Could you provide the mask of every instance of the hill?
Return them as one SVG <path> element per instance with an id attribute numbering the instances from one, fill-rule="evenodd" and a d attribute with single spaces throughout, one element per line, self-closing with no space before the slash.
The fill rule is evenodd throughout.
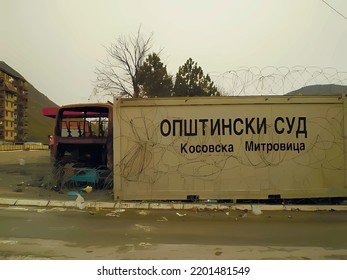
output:
<path id="1" fill-rule="evenodd" d="M 303 87 L 297 90 L 295 90 L 284 95 L 293 95 L 291 96 L 299 95 L 307 96 L 328 95 L 338 95 L 347 94 L 347 86 L 341 85 L 329 84 L 326 84 L 322 85 L 312 85 Z"/>
<path id="2" fill-rule="evenodd" d="M 0 70 L 5 73 L 9 74 L 11 76 L 21 80 L 25 81 L 29 84 L 28 95 L 28 132 L 27 141 L 32 142 L 38 142 L 47 143 L 49 142 L 48 135 L 52 134 L 54 120 L 47 117 L 42 116 L 41 112 L 44 107 L 53 107 L 57 105 L 39 91 L 17 71 L 3 61 L 0 61 Z"/>
<path id="3" fill-rule="evenodd" d="M 41 142 L 47 144 L 49 140 L 48 136 L 52 134 L 53 130 L 54 123 L 54 119 L 49 118 L 42 115 L 41 112 L 44 107 L 53 107 L 58 105 L 56 104 L 43 94 L 34 87 L 33 85 L 29 84 L 28 103 L 28 134 L 27 141 L 34 142 Z"/>

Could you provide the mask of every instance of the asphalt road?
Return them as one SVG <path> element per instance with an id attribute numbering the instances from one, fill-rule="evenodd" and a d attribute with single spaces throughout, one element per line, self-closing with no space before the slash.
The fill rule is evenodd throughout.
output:
<path id="1" fill-rule="evenodd" d="M 217 211 L 143 210 L 125 209 L 92 211 L 62 208 L 10 207 L 1 207 L 0 212 L 0 259 L 70 259 L 91 260 L 124 259 L 132 260 L 139 259 L 239 259 L 324 259 L 347 260 L 347 212 L 322 211 L 312 212 L 290 211 L 270 211 L 257 215 L 240 211 Z"/>

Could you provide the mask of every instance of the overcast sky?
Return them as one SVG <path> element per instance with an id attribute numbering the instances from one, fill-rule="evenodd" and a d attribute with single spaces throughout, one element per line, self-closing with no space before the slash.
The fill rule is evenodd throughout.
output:
<path id="1" fill-rule="evenodd" d="M 93 82 L 96 78 L 94 71 L 106 54 L 104 46 L 109 46 L 120 35 L 135 34 L 141 24 L 144 35 L 149 35 L 152 31 L 155 43 L 153 50 L 164 49 L 160 56 L 171 74 L 175 74 L 180 66 L 190 57 L 207 73 L 214 75 L 241 67 L 292 66 L 300 65 L 304 66 L 333 67 L 340 71 L 347 71 L 347 0 L 325 0 L 331 7 L 320 0 L 187 0 L 123 0 L 0 0 L 0 59 L 19 72 L 40 91 L 59 105 L 86 102 L 93 91 Z"/>

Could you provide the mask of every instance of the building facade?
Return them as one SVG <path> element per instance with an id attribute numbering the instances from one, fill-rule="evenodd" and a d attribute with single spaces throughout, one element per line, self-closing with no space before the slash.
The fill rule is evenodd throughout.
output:
<path id="1" fill-rule="evenodd" d="M 28 96 L 29 84 L 20 74 L 5 63 L 0 60 L 0 142 L 22 142 L 26 141 L 28 130 Z"/>

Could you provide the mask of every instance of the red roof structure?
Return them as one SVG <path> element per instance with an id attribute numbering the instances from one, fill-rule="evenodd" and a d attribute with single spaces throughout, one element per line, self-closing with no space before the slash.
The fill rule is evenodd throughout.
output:
<path id="1" fill-rule="evenodd" d="M 59 109 L 63 108 L 64 109 L 63 114 L 64 117 L 71 118 L 95 117 L 100 117 L 100 115 L 105 116 L 103 115 L 107 116 L 108 112 L 106 108 L 103 106 L 106 104 L 96 104 L 98 105 L 92 104 L 82 104 L 78 105 L 68 105 L 61 107 L 46 107 L 42 109 L 42 115 L 48 117 L 52 118 L 56 118 L 57 112 L 58 114 Z M 106 105 L 110 106 L 112 105 L 108 104 Z"/>
<path id="2" fill-rule="evenodd" d="M 41 114 L 42 112 L 42 115 L 47 117 L 54 118 L 55 118 L 60 107 L 45 107 L 47 108 L 43 108 Z"/>

